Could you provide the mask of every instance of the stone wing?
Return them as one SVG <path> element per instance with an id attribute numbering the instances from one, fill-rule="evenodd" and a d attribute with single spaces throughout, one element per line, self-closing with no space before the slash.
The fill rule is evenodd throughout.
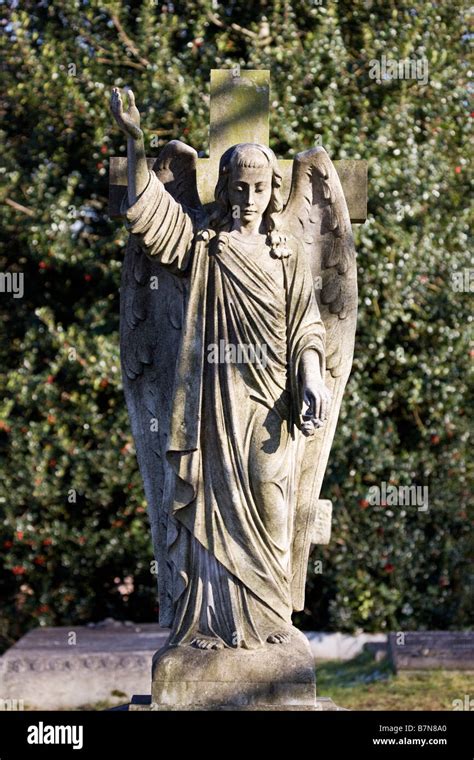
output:
<path id="1" fill-rule="evenodd" d="M 145 254 L 134 236 L 130 235 L 122 271 L 120 321 L 120 348 L 124 391 L 139 465 L 145 489 L 158 575 L 160 622 L 165 627 L 171 625 L 172 615 L 171 590 L 171 572 L 167 557 L 168 535 L 174 531 L 172 520 L 164 507 L 167 489 L 173 488 L 173 476 L 165 456 L 170 420 L 175 367 L 179 348 L 187 290 L 187 277 L 175 275 Z M 171 141 L 162 150 L 153 168 L 169 193 L 196 219 L 202 214 L 196 183 L 196 168 L 197 154 L 192 148 L 178 141 Z"/>
<path id="2" fill-rule="evenodd" d="M 344 390 L 352 365 L 357 315 L 357 280 L 356 257 L 348 209 L 337 172 L 323 147 L 317 147 L 297 155 L 294 161 L 290 195 L 282 215 L 281 225 L 283 230 L 288 229 L 301 240 L 312 272 L 319 309 L 326 329 L 326 384 L 332 393 L 331 407 L 326 425 L 316 431 L 315 435 L 306 439 L 302 461 L 294 528 L 293 547 L 292 589 L 294 608 L 299 611 L 304 605 L 304 593 L 308 559 L 316 527 L 321 521 L 318 511 L 326 507 L 325 503 L 318 500 L 338 419 Z"/>

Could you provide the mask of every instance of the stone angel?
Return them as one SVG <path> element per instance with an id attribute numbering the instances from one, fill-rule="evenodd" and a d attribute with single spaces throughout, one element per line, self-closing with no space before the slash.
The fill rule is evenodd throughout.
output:
<path id="1" fill-rule="evenodd" d="M 179 141 L 169 141 L 149 172 L 139 114 L 129 89 L 127 110 L 117 88 L 111 94 L 111 111 L 128 141 L 128 192 L 122 210 L 130 235 L 124 264 L 121 294 L 121 356 L 125 394 L 148 504 L 158 575 L 160 624 L 171 629 L 169 646 L 193 646 L 201 649 L 258 648 L 269 643 L 283 645 L 291 639 L 293 611 L 303 609 L 306 570 L 318 513 L 319 495 L 353 355 L 357 298 L 355 252 L 347 206 L 337 173 L 324 148 L 318 147 L 296 155 L 288 201 L 283 203 L 281 174 L 273 150 L 263 145 L 246 143 L 232 146 L 221 156 L 214 204 L 202 207 L 196 185 L 196 151 Z"/>

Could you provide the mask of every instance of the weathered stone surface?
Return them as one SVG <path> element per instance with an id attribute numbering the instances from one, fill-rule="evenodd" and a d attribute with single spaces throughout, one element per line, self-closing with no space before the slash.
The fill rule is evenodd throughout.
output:
<path id="1" fill-rule="evenodd" d="M 332 501 L 324 499 L 318 499 L 318 505 L 312 538 L 312 543 L 315 545 L 325 545 L 329 544 L 331 535 L 332 511 Z"/>
<path id="2" fill-rule="evenodd" d="M 160 709 L 178 706 L 184 709 L 214 709 L 224 706 L 255 708 L 260 706 L 287 707 L 315 707 L 316 688 L 313 658 L 306 638 L 301 632 L 294 630 L 291 640 L 287 645 L 268 645 L 262 649 L 248 650 L 240 648 L 205 651 L 187 647 L 166 648 L 155 655 L 152 670 L 152 702 Z"/>
<path id="3" fill-rule="evenodd" d="M 408 632 L 390 633 L 389 638 L 389 652 L 392 663 L 396 670 L 420 670 L 438 668 L 449 670 L 465 670 L 474 671 L 474 632 L 428 631 L 421 632 Z"/>
<path id="4" fill-rule="evenodd" d="M 237 68 L 228 70 L 211 70 L 210 85 L 210 134 L 209 144 L 210 160 L 215 164 L 213 168 L 215 176 L 209 174 L 207 161 L 202 164 L 204 172 L 209 176 L 209 201 L 213 200 L 218 168 L 218 161 L 225 151 L 232 146 L 242 142 L 255 143 L 269 145 L 270 76 L 268 70 L 241 70 Z M 206 203 L 205 199 L 200 193 L 200 197 Z"/>
<path id="5" fill-rule="evenodd" d="M 352 223 L 363 223 L 367 218 L 368 178 L 368 166 L 366 160 L 344 159 L 334 161 L 335 168 L 340 179 Z"/>
<path id="6" fill-rule="evenodd" d="M 165 643 L 168 633 L 156 624 L 114 624 L 105 626 L 89 627 L 82 626 L 38 628 L 31 631 L 23 637 L 0 658 L 0 699 L 22 699 L 26 708 L 45 709 L 73 708 L 102 701 L 123 702 L 125 696 L 131 697 L 137 690 L 144 691 L 149 690 L 149 664 L 156 648 Z"/>
<path id="7" fill-rule="evenodd" d="M 231 146 L 241 142 L 269 144 L 269 118 L 270 72 L 266 70 L 246 70 L 230 69 L 228 70 L 211 70 L 210 95 L 210 123 L 209 158 L 199 158 L 197 162 L 197 182 L 200 199 L 204 205 L 213 202 L 215 188 L 218 176 L 219 160 L 224 151 Z M 340 179 L 352 223 L 363 223 L 367 217 L 367 162 L 363 160 L 344 159 L 333 162 Z M 119 218 L 121 205 L 126 193 L 127 181 L 127 159 L 123 157 L 112 157 L 110 163 L 109 215 L 113 218 Z M 283 178 L 282 195 L 286 201 L 290 189 L 293 160 L 280 158 L 279 163 Z M 148 164 L 151 169 L 157 159 L 149 158 Z"/>

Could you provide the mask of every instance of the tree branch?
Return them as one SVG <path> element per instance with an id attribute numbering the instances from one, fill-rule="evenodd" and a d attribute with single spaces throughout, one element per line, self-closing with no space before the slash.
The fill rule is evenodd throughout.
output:
<path id="1" fill-rule="evenodd" d="M 14 209 L 31 217 L 35 215 L 35 211 L 7 197 L 5 200 L 5 203 Z"/>
<path id="2" fill-rule="evenodd" d="M 120 38 L 124 44 L 140 62 L 145 68 L 151 65 L 149 61 L 141 55 L 138 49 L 134 43 L 124 30 L 119 19 L 115 14 L 111 14 L 111 19 L 115 27 Z"/>
<path id="3" fill-rule="evenodd" d="M 134 68 L 142 71 L 144 70 L 144 66 L 138 63 L 131 61 L 122 61 L 124 62 L 110 60 L 105 58 L 96 58 L 97 62 L 103 64 L 118 66 L 126 66 Z"/>

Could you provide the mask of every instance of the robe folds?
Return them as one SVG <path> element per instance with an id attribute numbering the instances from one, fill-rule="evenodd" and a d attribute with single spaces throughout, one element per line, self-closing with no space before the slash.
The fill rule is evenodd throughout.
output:
<path id="1" fill-rule="evenodd" d="M 300 462 L 305 439 L 299 427 L 302 402 L 299 366 L 304 350 L 316 350 L 324 378 L 325 333 L 315 297 L 310 269 L 296 240 L 288 239 L 292 254 L 277 261 L 281 276 L 273 278 L 270 267 L 262 266 L 262 256 L 270 256 L 269 249 L 249 250 L 236 233 L 197 228 L 192 215 L 171 197 L 154 173 L 150 173 L 147 187 L 131 208 L 124 208 L 127 228 L 138 240 L 143 250 L 177 275 L 187 276 L 188 290 L 172 400 L 172 414 L 166 456 L 174 474 L 171 486 L 165 489 L 163 508 L 168 513 L 167 560 L 171 565 L 174 614 L 170 644 L 188 644 L 196 636 L 215 638 L 226 646 L 254 648 L 265 643 L 267 636 L 291 626 L 291 551 Z M 251 347 L 247 353 L 235 351 L 230 362 L 212 352 L 214 346 Z"/>

